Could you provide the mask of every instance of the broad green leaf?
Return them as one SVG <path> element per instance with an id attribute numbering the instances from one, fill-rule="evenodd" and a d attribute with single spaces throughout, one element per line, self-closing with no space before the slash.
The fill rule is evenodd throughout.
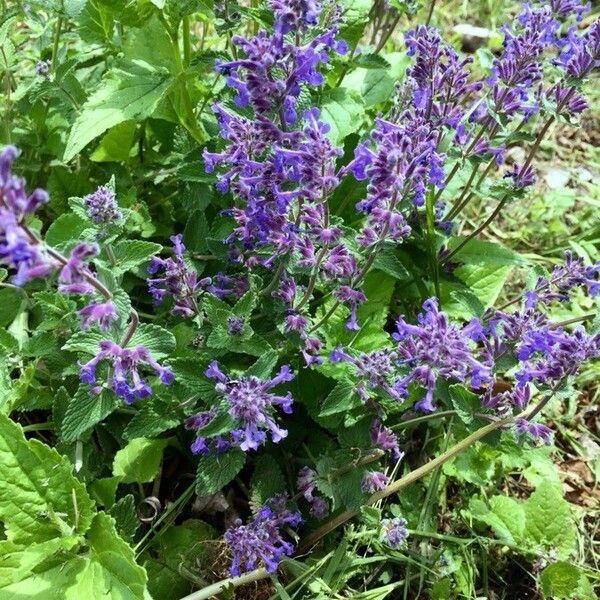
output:
<path id="1" fill-rule="evenodd" d="M 466 389 L 461 384 L 454 384 L 449 387 L 450 398 L 454 407 L 460 419 L 467 425 L 471 424 L 475 418 L 474 413 L 481 409 L 481 402 L 480 397 Z"/>
<path id="2" fill-rule="evenodd" d="M 510 265 L 523 265 L 525 261 L 519 254 L 497 243 L 475 239 L 471 239 L 453 258 L 454 261 L 469 264 L 479 264 L 503 266 Z M 454 237 L 449 240 L 448 245 L 449 249 L 451 250 L 458 246 L 466 238 L 462 237 Z"/>
<path id="3" fill-rule="evenodd" d="M 168 90 L 172 82 L 168 72 L 159 72 L 146 63 L 138 62 L 136 72 L 132 73 L 119 70 L 112 71 L 101 83 L 99 87 L 90 97 L 83 107 L 71 130 L 65 149 L 64 160 L 69 161 L 91 141 L 112 127 L 129 120 L 140 121 L 150 116 L 158 103 Z"/>
<path id="4" fill-rule="evenodd" d="M 176 50 L 161 20 L 155 15 L 145 22 L 142 27 L 136 28 L 130 28 L 123 46 L 123 52 L 125 57 L 130 60 L 143 61 L 151 65 L 155 68 L 163 68 L 175 74 L 177 69 L 177 65 L 174 53 Z M 147 42 L 151 40 L 151 45 Z"/>
<path id="5" fill-rule="evenodd" d="M 162 245 L 151 242 L 139 240 L 124 240 L 115 245 L 114 250 L 115 265 L 111 267 L 117 275 L 125 272 L 134 270 L 141 265 L 148 262 L 151 257 L 161 251 Z"/>
<path id="6" fill-rule="evenodd" d="M 95 149 L 90 156 L 90 160 L 97 162 L 124 162 L 128 161 L 137 125 L 135 121 L 125 121 L 112 128 L 104 135 Z"/>
<path id="7" fill-rule="evenodd" d="M 115 528 L 115 522 L 111 517 L 101 512 L 96 515 L 88 533 L 87 540 L 89 547 L 89 553 L 83 556 L 86 564 L 83 569 L 79 571 L 75 585 L 66 590 L 65 600 L 74 600 L 104 598 L 112 600 L 150 600 L 146 590 L 147 576 L 144 569 L 135 563 L 135 556 L 131 547 L 119 537 Z"/>
<path id="8" fill-rule="evenodd" d="M 82 437 L 86 434 L 97 424 L 114 410 L 122 402 L 110 391 L 104 390 L 99 394 L 95 395 L 91 393 L 89 384 L 81 384 L 76 394 L 70 401 L 66 409 L 62 423 L 61 432 L 62 439 L 67 442 L 72 442 Z"/>
<path id="9" fill-rule="evenodd" d="M 542 590 L 545 596 L 554 600 L 572 599 L 577 600 L 593 600 L 597 597 L 585 574 L 574 564 L 563 561 L 558 561 L 547 566 L 540 574 L 540 581 Z"/>
<path id="10" fill-rule="evenodd" d="M 60 215 L 56 220 L 54 220 L 46 233 L 45 240 L 49 245 L 61 249 L 73 246 L 77 242 L 81 241 L 83 232 L 88 228 L 88 224 L 77 215 L 70 213 Z M 93 241 L 93 236 L 90 229 L 90 235 L 85 237 L 89 241 Z"/>
<path id="11" fill-rule="evenodd" d="M 363 106 L 358 96 L 346 89 L 342 88 L 337 88 L 324 93 L 322 98 L 321 113 L 320 118 L 331 126 L 328 135 L 334 145 L 340 144 L 347 135 L 356 131 L 360 128 L 364 111 Z"/>
<path id="12" fill-rule="evenodd" d="M 132 540 L 140 524 L 136 511 L 136 505 L 134 496 L 131 493 L 122 498 L 111 507 L 109 513 L 115 520 L 116 528 L 121 536 L 128 541 Z"/>
<path id="13" fill-rule="evenodd" d="M 558 486 L 544 480 L 524 504 L 526 519 L 525 536 L 534 544 L 538 544 L 548 549 L 552 547 L 557 549 L 559 558 L 567 559 L 575 547 L 577 529 L 573 519 L 572 511 L 567 501 L 563 497 Z"/>
<path id="14" fill-rule="evenodd" d="M 244 374 L 246 376 L 254 376 L 261 379 L 265 379 L 269 377 L 273 371 L 278 361 L 279 357 L 277 351 L 271 350 L 263 355 L 249 368 L 248 368 Z"/>
<path id="15" fill-rule="evenodd" d="M 196 480 L 196 493 L 201 496 L 212 494 L 220 490 L 227 484 L 234 479 L 244 466 L 245 462 L 245 454 L 238 448 L 232 448 L 219 456 L 213 453 L 201 456 L 198 462 Z"/>
<path id="16" fill-rule="evenodd" d="M 156 359 L 162 358 L 172 353 L 175 349 L 176 344 L 175 337 L 167 330 L 157 325 L 151 324 L 141 324 L 136 330 L 129 344 L 129 348 L 139 345 L 146 347 Z"/>
<path id="17" fill-rule="evenodd" d="M 342 412 L 346 412 L 353 408 L 360 405 L 361 401 L 355 391 L 355 386 L 350 380 L 340 380 L 335 386 L 323 402 L 319 414 L 320 418 Z"/>
<path id="18" fill-rule="evenodd" d="M 257 458 L 254 471 L 251 482 L 251 500 L 258 505 L 263 504 L 270 498 L 282 492 L 286 487 L 286 481 L 283 473 L 277 461 L 273 456 L 266 454 L 262 454 Z"/>
<path id="19" fill-rule="evenodd" d="M 171 403 L 162 402 L 162 401 L 153 396 L 140 403 L 140 409 L 133 417 L 125 429 L 124 433 L 124 437 L 130 440 L 135 438 L 155 436 L 167 430 L 180 425 L 182 418 L 178 413 L 175 406 Z"/>
<path id="20" fill-rule="evenodd" d="M 67 350 L 73 352 L 80 352 L 92 355 L 96 354 L 99 348 L 99 342 L 106 338 L 105 334 L 101 332 L 92 330 L 85 331 L 79 331 L 72 336 L 62 347 L 63 350 Z"/>
<path id="21" fill-rule="evenodd" d="M 525 513 L 523 504 L 512 498 L 507 496 L 493 496 L 490 500 L 490 508 L 483 501 L 476 499 L 472 499 L 469 505 L 471 512 L 476 519 L 485 523 L 493 529 L 497 537 L 505 543 L 513 547 L 517 547 L 521 544 L 525 527 Z"/>
<path id="22" fill-rule="evenodd" d="M 122 483 L 144 483 L 152 481 L 157 475 L 161 463 L 163 450 L 169 443 L 169 439 L 158 439 L 136 438 L 129 442 L 126 446 L 117 452 L 114 458 L 113 467 L 113 476 L 121 477 Z"/>
<path id="23" fill-rule="evenodd" d="M 71 464 L 53 449 L 34 439 L 25 440 L 21 427 L 0 413 L 0 478 L 3 482 L 0 488 L 0 519 L 4 526 L 6 538 L 12 542 L 22 544 L 40 543 L 58 537 L 85 533 L 92 521 L 92 502 L 87 493 L 84 485 L 73 476 Z"/>

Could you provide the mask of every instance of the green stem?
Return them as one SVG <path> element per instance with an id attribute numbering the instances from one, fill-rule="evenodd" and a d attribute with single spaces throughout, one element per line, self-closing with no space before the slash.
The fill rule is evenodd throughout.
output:
<path id="1" fill-rule="evenodd" d="M 54 430 L 54 422 L 50 421 L 46 422 L 35 423 L 21 427 L 24 433 L 31 432 L 43 431 L 48 430 Z"/>
<path id="2" fill-rule="evenodd" d="M 54 34 L 52 54 L 51 59 L 51 68 L 53 72 L 55 71 L 58 52 L 58 49 L 60 38 L 62 28 L 63 20 L 62 16 L 59 16 L 56 23 L 55 28 Z"/>
<path id="3" fill-rule="evenodd" d="M 425 422 L 433 419 L 449 417 L 455 416 L 458 412 L 454 410 L 449 410 L 445 411 L 442 411 L 429 414 L 418 417 L 404 421 L 390 427 L 393 430 L 400 429 Z"/>
<path id="4" fill-rule="evenodd" d="M 190 26 L 189 15 L 183 16 L 182 25 L 183 53 L 184 59 L 184 64 L 186 67 L 189 66 L 191 58 L 191 51 L 190 30 Z"/>
<path id="5" fill-rule="evenodd" d="M 233 577 L 220 581 L 184 597 L 180 600 L 207 600 L 217 595 L 231 587 L 234 588 L 268 578 L 271 575 L 263 568 L 261 568 L 238 577 Z"/>
<path id="6" fill-rule="evenodd" d="M 479 429 L 437 457 L 392 483 L 382 490 L 370 496 L 364 504 L 371 505 L 397 492 L 420 479 L 434 470 L 492 432 L 512 422 L 512 416 L 491 423 Z M 305 552 L 323 537 L 358 514 L 359 510 L 347 510 L 336 516 L 306 537 L 298 546 L 297 553 Z"/>

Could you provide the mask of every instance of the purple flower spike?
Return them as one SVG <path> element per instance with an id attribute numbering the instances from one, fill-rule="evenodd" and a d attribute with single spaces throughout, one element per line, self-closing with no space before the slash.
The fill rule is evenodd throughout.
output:
<path id="1" fill-rule="evenodd" d="M 173 247 L 174 257 L 165 259 L 153 257 L 147 270 L 152 276 L 163 270 L 163 276 L 147 279 L 149 291 L 156 303 L 160 304 L 166 296 L 172 297 L 174 303 L 171 313 L 185 317 L 192 317 L 198 313 L 197 299 L 200 293 L 208 289 L 212 282 L 211 278 L 204 278 L 199 280 L 197 275 L 186 263 L 183 256 L 185 249 L 181 235 L 171 236 Z"/>
<path id="2" fill-rule="evenodd" d="M 99 352 L 88 362 L 80 366 L 80 378 L 82 382 L 91 385 L 96 384 L 96 370 L 99 363 L 105 360 L 111 363 L 111 375 L 107 383 L 115 393 L 123 398 L 126 403 L 131 404 L 137 399 L 142 399 L 151 395 L 153 389 L 141 378 L 138 368 L 144 367 L 153 371 L 164 385 L 172 382 L 174 377 L 170 369 L 161 366 L 152 358 L 149 351 L 143 346 L 138 346 L 131 348 L 124 348 L 109 340 L 102 340 L 99 344 Z"/>
<path id="3" fill-rule="evenodd" d="M 87 295 L 94 293 L 94 288 L 88 281 L 92 274 L 87 264 L 89 259 L 98 255 L 99 250 L 96 245 L 85 243 L 78 243 L 73 248 L 66 264 L 61 268 L 58 278 L 58 290 L 64 293 L 70 293 Z"/>
<path id="4" fill-rule="evenodd" d="M 361 484 L 361 488 L 363 492 L 368 493 L 373 493 L 377 491 L 383 490 L 388 483 L 389 479 L 384 473 L 380 472 L 369 471 L 364 474 Z"/>
<path id="5" fill-rule="evenodd" d="M 12 281 L 15 285 L 22 285 L 34 278 L 46 276 L 58 267 L 56 261 L 49 256 L 43 247 L 22 225 L 26 217 L 31 214 L 42 204 L 48 202 L 48 196 L 44 190 L 36 189 L 28 196 L 25 189 L 25 180 L 15 175 L 11 172 L 13 162 L 20 152 L 13 146 L 6 146 L 0 152 L 0 263 L 15 271 Z"/>
<path id="6" fill-rule="evenodd" d="M 386 543 L 392 549 L 397 550 L 404 546 L 409 535 L 406 525 L 407 523 L 405 519 L 400 517 L 398 517 L 391 519 L 382 519 L 381 523 L 382 533 L 382 541 Z"/>
<path id="7" fill-rule="evenodd" d="M 265 567 L 268 572 L 272 573 L 276 571 L 279 563 L 283 557 L 291 555 L 294 549 L 292 544 L 284 540 L 280 530 L 286 525 L 297 527 L 302 521 L 300 514 L 285 509 L 285 498 L 277 498 L 269 502 L 272 507 L 266 505 L 260 508 L 250 522 L 244 526 L 239 518 L 233 526 L 225 532 L 224 538 L 232 555 L 232 561 L 230 572 L 232 576 L 237 576 L 261 566 Z"/>
<path id="8" fill-rule="evenodd" d="M 122 213 L 118 207 L 114 191 L 108 186 L 102 185 L 97 188 L 95 192 L 84 197 L 83 199 L 84 205 L 91 220 L 100 225 L 109 225 L 117 222 L 122 219 Z"/>
<path id="9" fill-rule="evenodd" d="M 287 430 L 280 428 L 275 420 L 275 408 L 279 407 L 287 414 L 291 413 L 293 400 L 290 393 L 284 396 L 277 395 L 270 393 L 271 389 L 283 383 L 291 381 L 294 376 L 288 365 L 282 366 L 278 374 L 268 380 L 261 380 L 254 376 L 244 377 L 234 380 L 223 373 L 219 367 L 217 361 L 212 361 L 205 372 L 206 376 L 217 381 L 215 388 L 223 396 L 227 403 L 229 415 L 235 419 L 238 425 L 231 433 L 231 440 L 233 444 L 239 447 L 244 451 L 255 450 L 261 445 L 265 443 L 269 432 L 273 442 L 277 443 L 287 436 Z"/>
<path id="10" fill-rule="evenodd" d="M 81 318 L 81 325 L 82 329 L 88 329 L 92 324 L 96 323 L 102 331 L 108 330 L 110 326 L 118 317 L 113 301 L 99 302 L 95 300 L 77 312 Z"/>

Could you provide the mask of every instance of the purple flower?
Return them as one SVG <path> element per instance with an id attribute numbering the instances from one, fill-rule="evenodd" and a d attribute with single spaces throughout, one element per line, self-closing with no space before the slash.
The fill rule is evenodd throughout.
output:
<path id="1" fill-rule="evenodd" d="M 535 423 L 519 417 L 515 422 L 515 431 L 520 435 L 527 435 L 548 445 L 551 443 L 552 430 L 546 426 L 540 423 Z"/>
<path id="2" fill-rule="evenodd" d="M 361 486 L 362 491 L 366 493 L 373 493 L 377 491 L 383 490 L 387 484 L 389 479 L 384 473 L 380 472 L 371 471 L 367 471 L 364 475 L 362 479 Z"/>
<path id="3" fill-rule="evenodd" d="M 204 290 L 208 289 L 211 283 L 211 278 L 204 278 L 199 280 L 197 275 L 186 263 L 183 256 L 185 249 L 182 240 L 181 234 L 172 237 L 174 257 L 165 259 L 153 257 L 148 268 L 148 272 L 153 275 L 163 270 L 162 277 L 149 278 L 147 281 L 150 292 L 155 302 L 160 304 L 166 296 L 173 297 L 174 306 L 171 310 L 172 314 L 187 317 L 192 317 L 198 313 L 197 297 Z"/>
<path id="4" fill-rule="evenodd" d="M 382 541 L 386 543 L 392 549 L 397 550 L 404 546 L 409 533 L 406 527 L 407 521 L 403 518 L 398 517 L 391 519 L 381 519 L 382 537 Z"/>
<path id="5" fill-rule="evenodd" d="M 371 442 L 385 451 L 390 451 L 393 460 L 398 461 L 402 459 L 404 455 L 404 453 L 400 451 L 397 437 L 390 428 L 384 426 L 378 418 L 373 420 L 370 431 Z"/>
<path id="6" fill-rule="evenodd" d="M 238 316 L 233 315 L 227 318 L 227 330 L 228 334 L 233 336 L 237 336 L 241 335 L 244 329 L 244 319 Z"/>
<path id="7" fill-rule="evenodd" d="M 265 567 L 267 571 L 272 573 L 276 571 L 279 563 L 283 557 L 291 555 L 294 549 L 293 545 L 285 540 L 282 535 L 281 530 L 286 525 L 296 527 L 303 521 L 299 513 L 290 511 L 285 508 L 285 498 L 277 498 L 270 501 L 272 508 L 266 504 L 258 510 L 251 521 L 244 525 L 240 519 L 236 520 L 235 525 L 225 532 L 224 537 L 232 556 L 232 562 L 229 573 L 233 576 L 237 576 L 261 566 Z"/>
<path id="8" fill-rule="evenodd" d="M 504 174 L 504 177 L 512 179 L 512 184 L 515 188 L 520 189 L 533 185 L 536 180 L 535 172 L 531 166 L 529 165 L 524 168 L 516 163 L 512 165 L 510 170 Z"/>
<path id="9" fill-rule="evenodd" d="M 82 382 L 91 385 L 96 384 L 96 371 L 100 362 L 107 360 L 111 365 L 110 374 L 108 384 L 117 395 L 122 397 L 127 404 L 131 404 L 137 399 L 148 397 L 152 394 L 152 388 L 142 379 L 138 368 L 143 367 L 152 370 L 162 383 L 168 385 L 173 381 L 174 377 L 172 372 L 169 368 L 161 366 L 157 361 L 153 359 L 148 349 L 143 346 L 136 346 L 132 348 L 124 348 L 109 340 L 101 340 L 99 344 L 99 352 L 88 362 L 80 366 L 80 378 Z"/>
<path id="10" fill-rule="evenodd" d="M 36 63 L 35 67 L 35 71 L 38 76 L 48 77 L 51 66 L 51 60 L 41 60 Z"/>
<path id="11" fill-rule="evenodd" d="M 471 386 L 476 388 L 491 380 L 491 366 L 475 356 L 475 345 L 470 335 L 474 331 L 473 326 L 462 330 L 457 326 L 449 322 L 447 315 L 439 310 L 436 298 L 432 298 L 424 302 L 423 311 L 418 317 L 418 325 L 409 324 L 401 316 L 396 323 L 397 331 L 392 337 L 398 342 L 396 350 L 399 358 L 409 370 L 408 374 L 395 382 L 395 389 L 401 394 L 406 394 L 408 385 L 413 382 L 423 385 L 426 389 L 426 395 L 414 406 L 418 410 L 429 412 L 434 411 L 433 396 L 437 378 L 462 381 L 470 380 Z"/>
<path id="12" fill-rule="evenodd" d="M 77 312 L 81 318 L 81 325 L 82 329 L 88 329 L 92 324 L 96 323 L 102 331 L 108 330 L 110 326 L 118 317 L 115 307 L 112 301 L 101 302 L 94 300 L 89 304 Z"/>
<path id="13" fill-rule="evenodd" d="M 122 219 L 122 212 L 119 210 L 114 191 L 109 186 L 103 185 L 97 188 L 95 192 L 84 197 L 83 202 L 90 219 L 97 224 L 102 225 L 110 225 Z"/>
<path id="14" fill-rule="evenodd" d="M 41 205 L 48 201 L 48 196 L 46 192 L 40 189 L 36 189 L 28 196 L 25 190 L 25 180 L 14 175 L 11 171 L 13 161 L 20 154 L 14 146 L 6 146 L 0 152 L 0 262 L 16 272 L 11 281 L 16 285 L 22 285 L 31 279 L 46 276 L 58 266 L 56 261 L 49 255 L 45 249 L 23 225 L 25 218 L 30 215 Z"/>
<path id="15" fill-rule="evenodd" d="M 271 436 L 271 440 L 276 443 L 287 436 L 287 430 L 280 428 L 274 419 L 275 407 L 279 407 L 287 414 L 291 413 L 293 399 L 290 392 L 284 396 L 277 395 L 270 393 L 271 389 L 285 382 L 291 381 L 295 377 L 287 365 L 282 366 L 278 374 L 272 378 L 263 381 L 254 376 L 244 377 L 234 380 L 225 375 L 220 369 L 216 361 L 212 361 L 205 372 L 206 376 L 217 381 L 215 388 L 223 396 L 227 403 L 229 415 L 236 420 L 239 426 L 231 431 L 232 442 L 244 451 L 255 450 L 266 441 L 268 432 Z"/>
<path id="16" fill-rule="evenodd" d="M 357 319 L 357 309 L 358 303 L 363 302 L 367 299 L 361 290 L 355 290 L 348 286 L 341 286 L 334 292 L 334 296 L 341 302 L 346 303 L 350 306 L 350 315 L 346 322 L 346 328 L 352 331 L 358 331 L 360 328 Z"/>
<path id="17" fill-rule="evenodd" d="M 59 272 L 58 279 L 58 290 L 64 293 L 70 293 L 87 295 L 94 293 L 94 287 L 87 281 L 93 276 L 87 264 L 89 259 L 98 255 L 99 249 L 97 245 L 82 242 L 75 245 L 71 251 L 70 256 Z"/>

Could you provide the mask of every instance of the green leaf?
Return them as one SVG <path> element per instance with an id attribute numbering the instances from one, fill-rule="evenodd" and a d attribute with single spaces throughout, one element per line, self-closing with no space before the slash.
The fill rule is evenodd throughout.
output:
<path id="1" fill-rule="evenodd" d="M 343 88 L 336 88 L 323 94 L 321 112 L 320 118 L 330 125 L 330 130 L 327 135 L 331 140 L 333 144 L 340 144 L 347 135 L 356 131 L 360 128 L 364 111 L 363 106 L 358 96 Z"/>
<path id="2" fill-rule="evenodd" d="M 264 504 L 265 501 L 284 490 L 286 486 L 286 481 L 283 473 L 276 459 L 268 454 L 262 454 L 257 458 L 254 471 L 251 482 L 251 500 L 256 504 Z"/>
<path id="3" fill-rule="evenodd" d="M 126 427 L 124 433 L 124 437 L 129 440 L 141 437 L 152 437 L 177 426 L 181 423 L 182 418 L 178 413 L 172 403 L 163 402 L 154 395 L 144 401 L 141 405 L 139 410 Z"/>
<path id="4" fill-rule="evenodd" d="M 70 132 L 63 157 L 65 161 L 69 161 L 91 141 L 109 129 L 125 121 L 133 120 L 139 122 L 150 116 L 171 85 L 172 80 L 168 72 L 159 72 L 148 64 L 140 61 L 136 63 L 137 68 L 135 73 L 113 70 L 101 83 L 99 87 L 90 97 L 83 107 Z"/>
<path id="5" fill-rule="evenodd" d="M 68 442 L 72 442 L 82 437 L 94 427 L 98 423 L 112 412 L 120 404 L 120 400 L 111 392 L 107 390 L 103 390 L 99 395 L 93 395 L 90 391 L 90 386 L 85 384 L 81 384 L 76 394 L 70 401 L 65 412 L 61 429 L 61 436 L 64 441 Z"/>
<path id="6" fill-rule="evenodd" d="M 337 413 L 350 411 L 350 409 L 360 405 L 361 403 L 360 399 L 355 392 L 355 385 L 350 380 L 340 380 L 335 386 L 324 401 L 319 414 L 320 417 L 330 416 Z"/>
<path id="7" fill-rule="evenodd" d="M 62 347 L 63 350 L 74 352 L 80 352 L 92 355 L 95 355 L 99 348 L 99 342 L 104 339 L 106 339 L 106 335 L 101 332 L 92 330 L 85 331 L 79 331 L 72 336 Z"/>
<path id="8" fill-rule="evenodd" d="M 192 252 L 205 252 L 208 250 L 207 239 L 209 235 L 209 226 L 206 217 L 205 212 L 201 210 L 196 210 L 188 218 L 184 231 L 184 240 L 187 249 Z"/>
<path id="9" fill-rule="evenodd" d="M 552 547 L 556 548 L 559 558 L 568 558 L 575 546 L 577 531 L 569 504 L 563 497 L 558 486 L 544 480 L 527 500 L 524 505 L 526 517 L 525 535 L 532 541 L 548 549 Z"/>
<path id="10" fill-rule="evenodd" d="M 153 355 L 156 359 L 160 359 L 170 354 L 175 350 L 176 344 L 175 337 L 167 330 L 157 325 L 151 324 L 141 324 L 136 330 L 129 344 L 130 347 L 141 345 L 147 348 Z"/>
<path id="11" fill-rule="evenodd" d="M 558 561 L 547 566 L 540 574 L 540 580 L 542 591 L 547 598 L 551 598 L 555 600 L 571 599 L 584 600 L 588 599 L 592 600 L 596 597 L 584 573 L 576 566 L 567 562 L 562 561 Z"/>
<path id="12" fill-rule="evenodd" d="M 525 527 L 525 511 L 522 503 L 510 497 L 504 496 L 493 496 L 490 500 L 490 509 L 482 500 L 472 499 L 469 505 L 471 511 L 474 517 L 492 527 L 498 538 L 505 543 L 513 547 L 518 547 L 522 541 Z"/>
<path id="13" fill-rule="evenodd" d="M 135 556 L 131 547 L 119 537 L 115 528 L 115 522 L 111 517 L 102 512 L 97 514 L 88 533 L 87 540 L 90 550 L 88 554 L 84 555 L 85 565 L 78 575 L 75 586 L 68 589 L 64 600 L 80 600 L 84 598 L 109 598 L 113 600 L 149 600 L 146 589 L 147 577 L 144 569 L 135 563 Z"/>
<path id="14" fill-rule="evenodd" d="M 210 495 L 220 490 L 227 484 L 234 479 L 244 466 L 245 462 L 245 454 L 238 448 L 232 448 L 225 453 L 219 456 L 213 453 L 201 456 L 198 463 L 196 479 L 196 493 L 199 495 Z"/>
<path id="15" fill-rule="evenodd" d="M 10 420 L 7 416 L 0 414 L 0 477 L 3 483 L 0 487 L 0 518 L 4 527 L 4 534 L 9 541 L 25 545 L 47 541 L 57 537 L 85 533 L 92 521 L 92 502 L 87 493 L 84 485 L 73 476 L 71 464 L 53 449 L 34 439 L 26 440 L 20 426 Z"/>
<path id="16" fill-rule="evenodd" d="M 449 387 L 450 398 L 455 409 L 460 419 L 467 425 L 471 424 L 475 418 L 474 413 L 481 409 L 481 402 L 479 396 L 468 390 L 459 384 L 454 384 Z"/>
<path id="17" fill-rule="evenodd" d="M 246 370 L 244 374 L 246 377 L 253 376 L 262 379 L 267 378 L 273 371 L 278 361 L 279 356 L 277 351 L 271 350 L 260 357 L 251 367 Z"/>
<path id="18" fill-rule="evenodd" d="M 52 222 L 46 233 L 45 238 L 46 243 L 56 248 L 63 249 L 70 246 L 81 240 L 83 232 L 88 228 L 88 224 L 77 215 L 71 213 L 67 213 L 61 215 Z M 93 236 L 87 236 L 88 241 L 93 241 Z"/>
<path id="19" fill-rule="evenodd" d="M 479 264 L 503 266 L 510 265 L 523 265 L 525 262 L 521 255 L 497 243 L 475 239 L 471 239 L 452 259 L 465 264 Z M 459 236 L 449 239 L 448 246 L 450 250 L 455 248 L 467 238 Z"/>
<path id="20" fill-rule="evenodd" d="M 90 160 L 97 162 L 124 162 L 128 161 L 137 125 L 135 121 L 125 121 L 112 128 L 104 135 L 95 149 L 90 156 Z"/>
<path id="21" fill-rule="evenodd" d="M 169 443 L 169 439 L 158 439 L 136 438 L 128 443 L 125 447 L 117 452 L 114 458 L 113 467 L 113 476 L 121 477 L 122 483 L 144 483 L 153 481 L 157 474 L 161 463 L 163 450 Z"/>
<path id="22" fill-rule="evenodd" d="M 127 271 L 132 271 L 144 263 L 147 263 L 150 258 L 162 250 L 162 245 L 151 242 L 138 240 L 123 240 L 114 247 L 114 254 L 116 263 L 110 268 L 118 275 Z"/>
<path id="23" fill-rule="evenodd" d="M 397 279 L 402 280 L 410 279 L 410 275 L 392 250 L 386 250 L 378 254 L 373 264 L 373 268 L 381 271 Z"/>
<path id="24" fill-rule="evenodd" d="M 125 539 L 131 541 L 136 533 L 140 523 L 136 513 L 136 508 L 134 496 L 131 493 L 122 498 L 111 507 L 109 514 L 115 519 L 116 527 L 120 535 Z"/>

